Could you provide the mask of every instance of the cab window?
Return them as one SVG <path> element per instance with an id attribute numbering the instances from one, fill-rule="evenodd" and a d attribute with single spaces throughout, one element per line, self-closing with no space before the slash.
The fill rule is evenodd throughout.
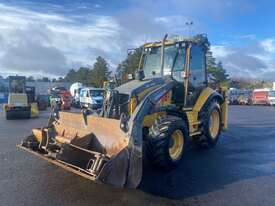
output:
<path id="1" fill-rule="evenodd" d="M 184 75 L 185 63 L 186 57 L 185 53 L 185 48 L 182 48 L 178 50 L 178 53 L 174 64 L 173 71 L 173 78 L 178 81 L 181 82 L 185 81 L 184 80 L 183 73 Z"/>
<path id="2" fill-rule="evenodd" d="M 190 83 L 195 87 L 199 87 L 203 86 L 206 80 L 205 78 L 206 74 L 205 67 L 205 56 L 204 54 L 205 52 L 203 47 L 197 45 L 193 45 L 191 48 L 190 57 L 190 70 L 191 74 L 190 79 Z"/>
<path id="3" fill-rule="evenodd" d="M 85 90 L 81 90 L 80 93 L 80 97 L 84 97 L 84 94 Z"/>

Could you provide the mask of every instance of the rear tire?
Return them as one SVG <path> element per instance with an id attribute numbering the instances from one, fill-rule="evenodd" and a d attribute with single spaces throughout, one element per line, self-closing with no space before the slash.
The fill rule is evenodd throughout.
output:
<path id="1" fill-rule="evenodd" d="M 203 108 L 200 114 L 200 115 L 202 134 L 196 141 L 197 144 L 201 147 L 206 148 L 210 148 L 214 147 L 217 143 L 219 139 L 221 128 L 221 113 L 220 106 L 216 101 L 212 101 L 212 102 Z"/>
<path id="2" fill-rule="evenodd" d="M 188 131 L 186 123 L 181 118 L 173 116 L 167 116 L 160 119 L 156 120 L 153 126 L 149 130 L 148 156 L 154 165 L 161 168 L 166 170 L 170 170 L 176 167 L 179 163 L 186 148 L 186 143 L 188 135 Z"/>

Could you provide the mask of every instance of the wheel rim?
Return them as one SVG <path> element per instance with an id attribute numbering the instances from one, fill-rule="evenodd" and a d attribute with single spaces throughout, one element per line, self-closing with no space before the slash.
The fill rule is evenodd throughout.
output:
<path id="1" fill-rule="evenodd" d="M 175 130 L 171 136 L 171 139 L 169 149 L 169 154 L 172 160 L 178 160 L 180 158 L 183 151 L 184 141 L 184 136 L 181 130 Z"/>
<path id="2" fill-rule="evenodd" d="M 213 110 L 210 116 L 209 125 L 209 130 L 210 134 L 213 139 L 216 139 L 218 135 L 220 127 L 220 116 L 218 111 L 217 110 Z"/>

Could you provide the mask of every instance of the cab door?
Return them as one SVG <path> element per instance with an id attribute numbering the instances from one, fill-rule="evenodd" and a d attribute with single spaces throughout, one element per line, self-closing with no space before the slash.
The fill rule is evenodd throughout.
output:
<path id="1" fill-rule="evenodd" d="M 195 44 L 193 44 L 190 50 L 190 63 L 189 67 L 188 84 L 186 103 L 186 107 L 191 107 L 195 105 L 197 99 L 202 91 L 207 85 L 206 64 L 206 57 L 205 52 L 206 54 L 206 49 L 203 47 L 199 45 Z"/>
<path id="2" fill-rule="evenodd" d="M 185 79 L 184 75 L 185 73 L 186 55 L 186 47 L 181 45 L 180 44 L 178 51 L 177 56 L 176 54 L 174 65 L 172 71 L 172 78 L 177 81 L 177 83 L 172 92 L 172 101 L 178 105 L 183 105 L 184 107 L 185 97 Z"/>

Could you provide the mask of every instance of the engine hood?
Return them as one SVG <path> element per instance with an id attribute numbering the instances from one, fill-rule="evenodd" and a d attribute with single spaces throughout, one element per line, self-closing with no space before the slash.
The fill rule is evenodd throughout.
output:
<path id="1" fill-rule="evenodd" d="M 140 81 L 141 80 L 133 80 L 126 83 L 114 89 L 116 90 L 121 94 L 125 94 L 131 96 L 140 96 L 138 95 L 144 92 L 147 93 L 146 91 L 147 91 L 151 90 L 160 86 L 165 83 L 165 78 L 151 78 L 153 79 L 148 79 Z"/>
<path id="2" fill-rule="evenodd" d="M 107 95 L 107 97 L 105 103 L 106 105 L 103 113 L 105 117 L 113 118 L 118 120 L 121 116 L 121 114 L 131 115 L 129 113 L 129 104 L 131 100 L 133 97 L 137 100 L 137 104 L 139 104 L 149 93 L 158 88 L 159 88 L 166 83 L 168 79 L 171 80 L 171 76 L 170 78 L 163 77 L 161 78 L 154 78 L 142 80 L 143 81 L 137 80 L 133 80 L 126 83 L 118 87 L 114 88 L 114 90 L 110 91 L 110 95 Z"/>

